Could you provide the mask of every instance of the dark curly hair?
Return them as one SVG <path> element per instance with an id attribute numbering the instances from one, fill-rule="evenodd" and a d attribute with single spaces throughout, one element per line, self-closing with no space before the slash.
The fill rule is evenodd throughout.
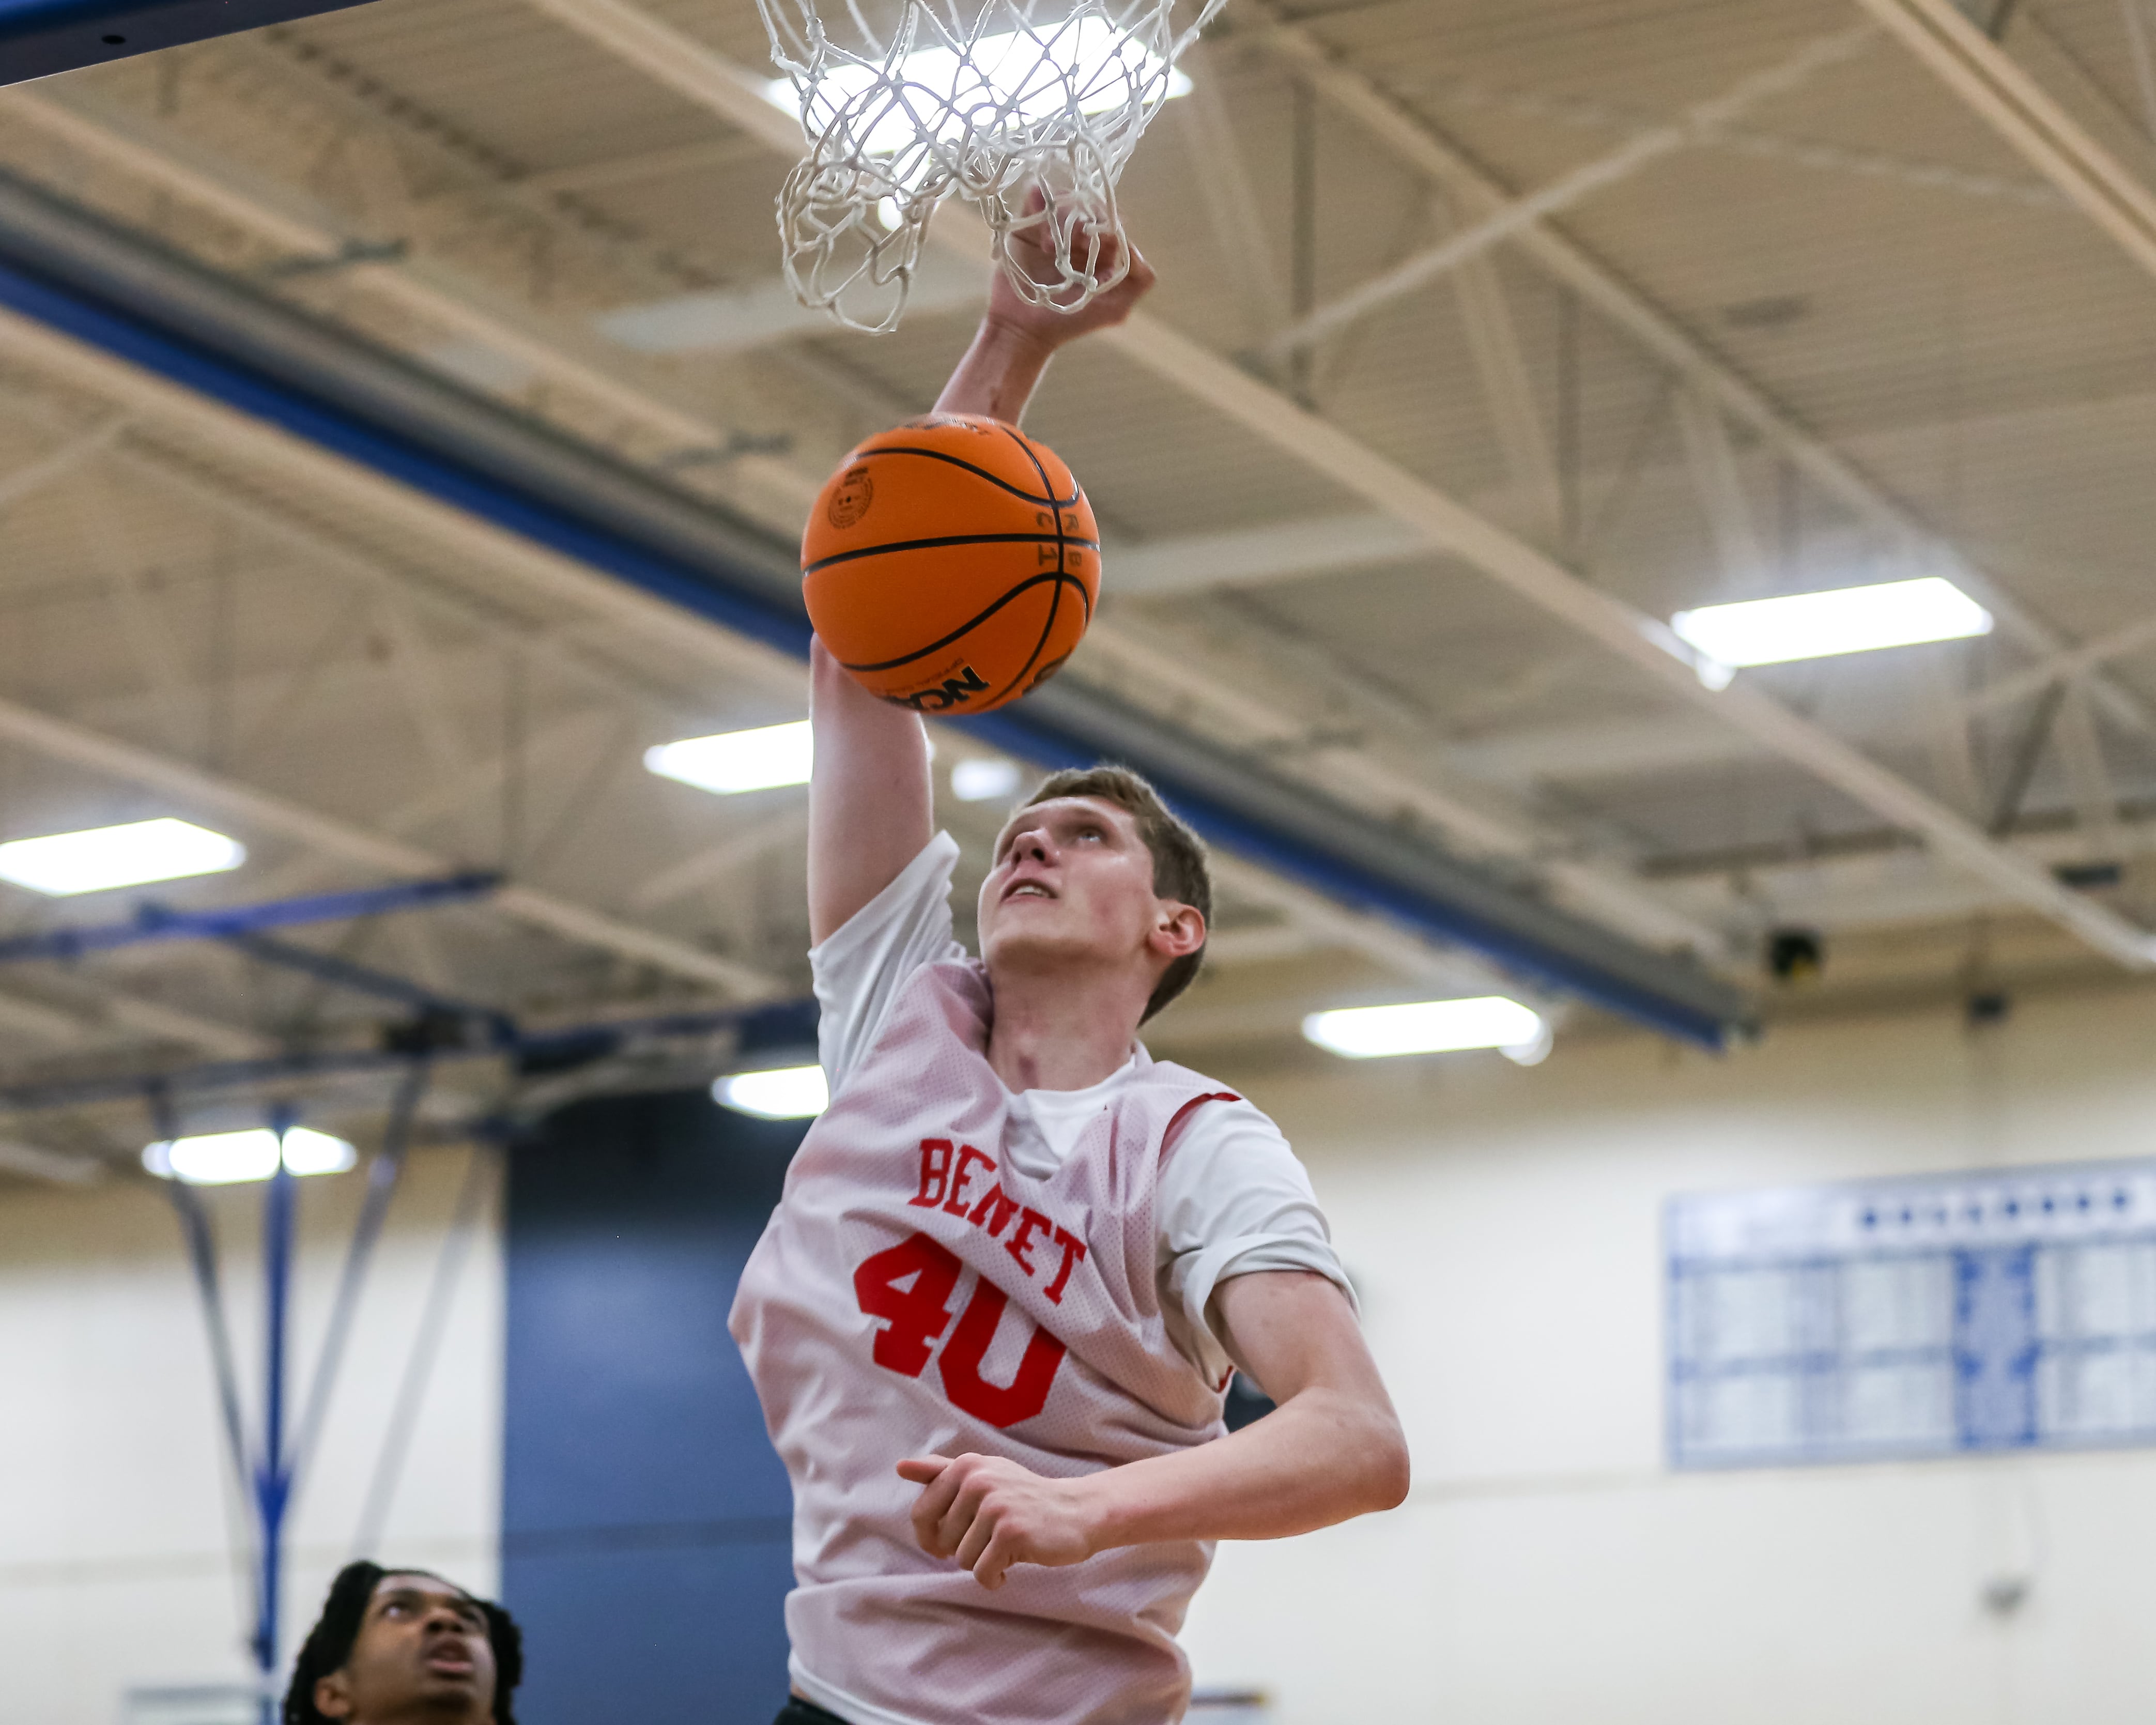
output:
<path id="1" fill-rule="evenodd" d="M 366 1609 L 381 1580 L 388 1574 L 420 1574 L 455 1587 L 432 1571 L 408 1568 L 388 1568 L 361 1560 L 346 1565 L 333 1580 L 321 1615 L 300 1651 L 282 1707 L 282 1725 L 337 1725 L 316 1709 L 313 1696 L 317 1681 L 341 1670 L 349 1660 L 363 1622 Z M 474 1599 L 485 1615 L 496 1667 L 496 1686 L 492 1710 L 496 1725 L 515 1725 L 510 1697 L 522 1677 L 521 1634 L 507 1612 L 492 1601 Z"/>

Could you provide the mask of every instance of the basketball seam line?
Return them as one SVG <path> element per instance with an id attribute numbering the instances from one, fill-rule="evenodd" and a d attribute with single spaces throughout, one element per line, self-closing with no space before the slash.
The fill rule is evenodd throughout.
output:
<path id="1" fill-rule="evenodd" d="M 1039 660 L 1054 629 L 1060 613 L 1063 582 L 1060 578 L 1054 590 L 1049 615 L 1032 653 L 1019 672 L 1005 687 L 1004 694 L 1019 687 Z M 1044 489 L 1052 501 L 1055 490 L 1033 446 L 1013 426 L 1003 425 L 1001 429 L 1019 448 L 1040 476 Z M 1065 535 L 1062 503 L 1053 501 L 1058 546 L 1058 576 L 1068 578 L 1068 542 Z M 1086 603 L 1086 626 L 1090 627 L 1091 599 Z M 1079 493 L 1075 490 L 1071 504 L 1074 507 Z M 1082 596 L 1086 591 L 1081 582 L 1079 588 Z M 1000 695 L 994 699 L 998 702 L 1004 697 Z"/>
<path id="2" fill-rule="evenodd" d="M 943 461 L 957 466 L 1029 503 L 1056 508 L 1075 506 L 1076 492 L 1069 500 L 1058 500 L 1043 467 L 1026 452 L 1043 481 L 1046 496 L 1029 494 L 988 470 L 944 452 L 913 446 L 891 446 L 865 452 L 860 459 L 861 462 L 885 454 L 909 454 Z"/>
<path id="3" fill-rule="evenodd" d="M 1098 550 L 1096 541 L 1068 539 L 1060 535 L 1012 533 L 956 536 L 893 542 L 836 553 L 806 567 L 803 572 L 805 578 L 835 564 L 892 552 L 982 544 L 1013 543 L 1056 544 L 1059 547 L 1059 567 L 1063 561 L 1063 547 L 1074 545 Z"/>
<path id="4" fill-rule="evenodd" d="M 1081 578 L 1065 571 L 1059 570 L 1034 576 L 1009 590 L 991 604 L 941 639 L 901 657 L 881 663 L 866 664 L 842 663 L 842 668 L 850 673 L 871 673 L 895 670 L 954 644 L 1025 592 L 1044 583 L 1055 583 L 1060 590 L 1064 584 L 1077 585 L 1082 597 L 1084 591 Z"/>

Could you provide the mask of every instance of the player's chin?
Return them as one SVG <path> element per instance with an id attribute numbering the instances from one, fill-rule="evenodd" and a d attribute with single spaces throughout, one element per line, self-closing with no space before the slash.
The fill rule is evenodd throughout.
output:
<path id="1" fill-rule="evenodd" d="M 990 971 L 1032 969 L 1090 956 L 1098 943 L 1088 930 L 1078 927 L 1056 901 L 1027 901 L 1025 911 L 1015 917 L 1001 910 L 983 935 L 983 953 Z"/>

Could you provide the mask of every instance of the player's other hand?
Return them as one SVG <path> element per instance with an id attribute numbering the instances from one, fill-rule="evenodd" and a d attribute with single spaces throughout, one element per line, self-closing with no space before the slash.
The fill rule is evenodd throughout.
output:
<path id="1" fill-rule="evenodd" d="M 1122 323 L 1156 283 L 1155 273 L 1136 248 L 1108 230 L 1101 234 L 1096 273 L 1102 279 L 1114 275 L 1127 249 L 1129 270 L 1115 286 L 1095 296 L 1081 311 L 1068 314 L 1028 302 L 1000 267 L 992 271 L 987 321 L 1022 334 L 1051 350 L 1094 331 Z M 1008 244 L 1012 258 L 1030 279 L 1047 287 L 1059 281 L 1050 239 L 1043 227 L 1013 234 Z M 1027 213 L 1037 213 L 1044 206 L 1044 196 L 1037 186 L 1029 195 Z M 1075 244 L 1081 257 L 1086 240 L 1082 232 Z"/>
<path id="2" fill-rule="evenodd" d="M 1091 1522 L 1086 1507 L 1086 1480 L 1050 1480 L 1008 1460 L 966 1453 L 955 1458 L 929 1456 L 901 1461 L 896 1469 L 901 1477 L 924 1488 L 911 1514 L 918 1543 L 931 1556 L 957 1560 L 984 1589 L 999 1589 L 1011 1565 L 1023 1562 L 1050 1566 L 1075 1565 L 1093 1554 Z"/>

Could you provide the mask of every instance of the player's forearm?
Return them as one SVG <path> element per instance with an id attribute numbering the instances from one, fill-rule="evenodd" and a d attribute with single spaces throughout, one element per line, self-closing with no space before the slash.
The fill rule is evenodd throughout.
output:
<path id="1" fill-rule="evenodd" d="M 1399 1505 L 1409 1487 L 1409 1459 L 1404 1437 L 1391 1410 L 1329 1386 L 1312 1386 L 1287 1400 L 1266 1418 L 1213 1443 L 1108 1470 L 1084 1480 L 1095 1549 L 1173 1540 L 1261 1539 L 1291 1537 Z"/>
<path id="2" fill-rule="evenodd" d="M 812 649 L 811 706 L 815 747 L 810 788 L 807 880 L 813 942 L 820 943 L 874 898 L 921 851 L 934 831 L 926 737 L 918 716 L 880 701 L 856 685 L 819 642 Z"/>
<path id="3" fill-rule="evenodd" d="M 992 318 L 984 319 L 968 349 L 935 403 L 938 412 L 982 414 L 1018 424 L 1055 352 L 1054 346 L 1036 334 Z"/>

